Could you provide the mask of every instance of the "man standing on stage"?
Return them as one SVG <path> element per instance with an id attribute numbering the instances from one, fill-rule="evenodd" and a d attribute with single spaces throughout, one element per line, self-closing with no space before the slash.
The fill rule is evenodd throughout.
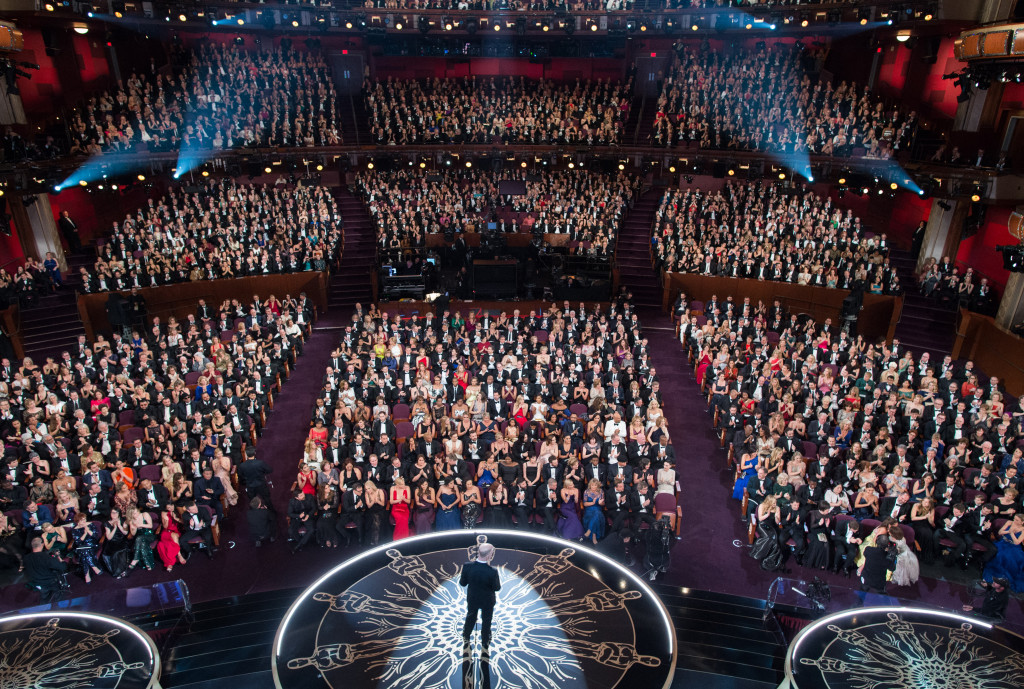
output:
<path id="1" fill-rule="evenodd" d="M 482 656 L 489 657 L 489 646 L 493 611 L 496 599 L 496 593 L 500 588 L 499 572 L 489 564 L 495 553 L 494 545 L 483 543 L 479 547 L 476 561 L 467 563 L 463 567 L 460 579 L 460 586 L 467 587 L 467 613 L 463 633 L 464 642 L 463 651 L 464 655 L 469 653 L 471 633 L 476 623 L 478 612 L 482 613 L 481 630 Z"/>

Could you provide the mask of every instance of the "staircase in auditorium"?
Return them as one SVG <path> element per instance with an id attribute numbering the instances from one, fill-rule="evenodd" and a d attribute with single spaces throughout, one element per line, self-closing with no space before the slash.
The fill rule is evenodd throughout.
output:
<path id="1" fill-rule="evenodd" d="M 59 360 L 61 353 L 74 345 L 79 335 L 86 333 L 80 319 L 77 304 L 77 294 L 82 285 L 79 269 L 83 267 L 91 268 L 95 258 L 91 256 L 72 256 L 68 255 L 68 270 L 62 273 L 65 285 L 54 294 L 41 297 L 36 305 L 21 310 L 21 326 L 20 331 L 25 354 L 41 365 L 48 356 Z"/>
<path id="2" fill-rule="evenodd" d="M 951 353 L 954 341 L 956 322 L 956 310 L 939 302 L 937 298 L 926 298 L 920 293 L 914 273 L 916 262 L 909 252 L 892 249 L 890 253 L 890 260 L 896 270 L 905 293 L 902 315 L 896 329 L 895 334 L 902 344 L 918 354 L 927 350 L 939 363 L 944 356 Z"/>
<path id="3" fill-rule="evenodd" d="M 375 229 L 373 221 L 361 199 L 347 189 L 343 188 L 336 191 L 335 195 L 344 223 L 344 240 L 340 267 L 332 273 L 329 284 L 328 303 L 329 309 L 353 306 L 357 302 L 367 305 L 372 301 L 372 290 L 371 281 L 376 262 Z"/>
<path id="4" fill-rule="evenodd" d="M 663 188 L 655 188 L 646 191 L 641 195 L 627 215 L 618 240 L 615 263 L 619 274 L 619 284 L 628 288 L 634 296 L 634 302 L 638 305 L 660 305 L 662 301 L 662 290 L 658 277 L 652 269 L 650 248 L 651 244 L 650 240 L 656 213 L 661 201 Z"/>

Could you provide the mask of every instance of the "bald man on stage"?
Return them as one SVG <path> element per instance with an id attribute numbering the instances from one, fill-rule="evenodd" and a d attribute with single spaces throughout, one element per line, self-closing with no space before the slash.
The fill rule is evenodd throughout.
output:
<path id="1" fill-rule="evenodd" d="M 468 654 L 470 649 L 470 638 L 479 613 L 482 617 L 481 630 L 482 656 L 488 656 L 493 612 L 496 599 L 496 592 L 500 590 L 501 585 L 498 571 L 489 564 L 495 553 L 494 545 L 483 543 L 479 547 L 476 561 L 467 563 L 463 566 L 459 583 L 467 589 L 467 613 L 463 630 L 464 645 L 463 650 L 464 654 Z"/>

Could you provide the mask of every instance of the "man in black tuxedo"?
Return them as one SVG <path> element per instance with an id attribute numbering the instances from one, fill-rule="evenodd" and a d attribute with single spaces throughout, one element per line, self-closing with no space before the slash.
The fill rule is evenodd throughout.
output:
<path id="1" fill-rule="evenodd" d="M 225 492 L 223 484 L 219 477 L 214 476 L 212 468 L 207 464 L 202 470 L 202 477 L 195 482 L 194 491 L 196 502 L 200 505 L 208 507 L 216 516 L 218 520 L 223 519 L 223 508 L 220 498 Z"/>
<path id="2" fill-rule="evenodd" d="M 349 544 L 351 544 L 346 527 L 351 521 L 355 526 L 358 544 L 362 544 L 364 539 L 364 520 L 365 506 L 363 496 L 363 485 L 357 482 L 353 487 L 345 492 L 342 497 L 342 518 L 338 524 L 338 528 L 346 538 Z"/>
<path id="3" fill-rule="evenodd" d="M 874 591 L 885 594 L 887 573 L 895 569 L 896 553 L 894 548 L 890 548 L 890 540 L 887 535 L 883 534 L 876 538 L 875 545 L 867 547 L 864 552 L 864 562 L 858 570 L 862 583 L 862 591 Z"/>
<path id="4" fill-rule="evenodd" d="M 184 557 L 188 558 L 193 547 L 190 543 L 191 539 L 197 536 L 201 537 L 206 547 L 208 557 L 212 559 L 214 555 L 214 549 L 210 522 L 200 510 L 196 502 L 189 502 L 183 515 L 184 532 L 180 539 L 181 550 Z"/>
<path id="5" fill-rule="evenodd" d="M 794 541 L 794 552 L 798 562 L 801 562 L 803 554 L 807 547 L 806 523 L 808 515 L 808 511 L 802 504 L 799 498 L 795 494 L 790 497 L 789 501 L 782 504 L 780 512 L 781 518 L 778 540 L 784 554 L 788 556 L 790 551 L 788 545 L 789 538 Z"/>
<path id="6" fill-rule="evenodd" d="M 68 244 L 69 254 L 81 254 L 83 246 L 80 239 L 77 224 L 69 217 L 69 212 L 65 210 L 61 212 L 60 218 L 58 222 L 58 227 Z"/>
<path id="7" fill-rule="evenodd" d="M 533 507 L 533 492 L 527 482 L 525 477 L 519 477 L 514 487 L 510 492 L 513 515 L 516 521 L 517 528 L 522 529 L 529 529 L 534 512 Z"/>
<path id="8" fill-rule="evenodd" d="M 945 566 L 949 567 L 962 558 L 968 545 L 963 537 L 967 530 L 966 507 L 963 503 L 956 503 L 944 518 L 942 524 L 937 524 L 933 536 L 933 553 L 940 553 L 944 546 L 940 545 L 941 540 L 945 539 L 954 542 L 944 560 Z"/>
<path id="9" fill-rule="evenodd" d="M 634 530 L 639 530 L 641 523 L 647 523 L 649 527 L 653 527 L 655 522 L 653 497 L 649 491 L 649 487 L 646 481 L 641 481 L 633 492 L 629 495 L 629 502 L 630 510 L 633 521 L 633 526 Z"/>
<path id="10" fill-rule="evenodd" d="M 158 483 L 154 484 L 149 478 L 140 481 L 137 491 L 137 504 L 146 511 L 162 512 L 164 508 L 169 500 L 169 492 L 162 484 Z"/>
<path id="11" fill-rule="evenodd" d="M 961 562 L 961 569 L 967 569 L 971 555 L 974 551 L 973 546 L 978 545 L 984 548 L 981 556 L 983 564 L 987 565 L 997 555 L 997 550 L 990 537 L 993 527 L 994 506 L 990 503 L 986 503 L 968 512 L 964 520 L 965 526 L 963 537 L 967 546 L 966 556 Z"/>
<path id="12" fill-rule="evenodd" d="M 912 508 L 909 492 L 905 491 L 898 496 L 883 498 L 880 503 L 878 518 L 883 519 L 887 517 L 891 517 L 902 523 L 908 523 L 908 516 Z"/>
<path id="13" fill-rule="evenodd" d="M 238 478 L 250 498 L 260 496 L 268 509 L 273 510 L 270 495 L 270 480 L 271 470 L 263 460 L 257 458 L 255 448 L 247 447 L 245 452 L 246 460 L 241 463 L 237 469 Z"/>
<path id="14" fill-rule="evenodd" d="M 494 546 L 488 543 L 483 543 L 479 547 L 476 561 L 464 564 L 460 578 L 459 585 L 467 588 L 467 612 L 463 632 L 463 654 L 468 654 L 471 635 L 479 614 L 481 618 L 481 633 L 482 655 L 488 657 L 493 613 L 497 593 L 501 587 L 498 571 L 489 564 L 493 557 L 495 550 Z"/>
<path id="15" fill-rule="evenodd" d="M 555 533 L 558 515 L 558 481 L 552 477 L 545 485 L 538 486 L 535 502 L 538 512 L 543 515 L 544 525 L 544 531 L 549 534 Z"/>
<path id="16" fill-rule="evenodd" d="M 301 489 L 296 489 L 293 493 L 293 497 L 289 500 L 288 511 L 288 527 L 289 541 L 293 541 L 292 553 L 296 552 L 309 543 L 315 533 L 315 523 L 316 503 L 312 495 L 304 493 Z"/>
<path id="17" fill-rule="evenodd" d="M 621 531 L 625 520 L 629 513 L 629 494 L 623 479 L 619 478 L 613 482 L 613 487 L 606 492 L 605 501 L 605 512 L 612 522 L 609 532 L 617 532 Z"/>

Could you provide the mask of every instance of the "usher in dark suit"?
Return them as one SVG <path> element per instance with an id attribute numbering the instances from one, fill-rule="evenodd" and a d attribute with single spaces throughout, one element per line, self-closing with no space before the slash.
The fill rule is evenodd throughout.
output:
<path id="1" fill-rule="evenodd" d="M 496 592 L 501 588 L 498 571 L 487 563 L 479 561 L 466 563 L 463 567 L 460 579 L 460 586 L 467 587 L 467 613 L 463 630 L 463 638 L 468 641 L 476 623 L 478 612 L 482 613 L 481 641 L 484 648 L 488 646 L 491 634 L 491 625 L 496 596 Z"/>

